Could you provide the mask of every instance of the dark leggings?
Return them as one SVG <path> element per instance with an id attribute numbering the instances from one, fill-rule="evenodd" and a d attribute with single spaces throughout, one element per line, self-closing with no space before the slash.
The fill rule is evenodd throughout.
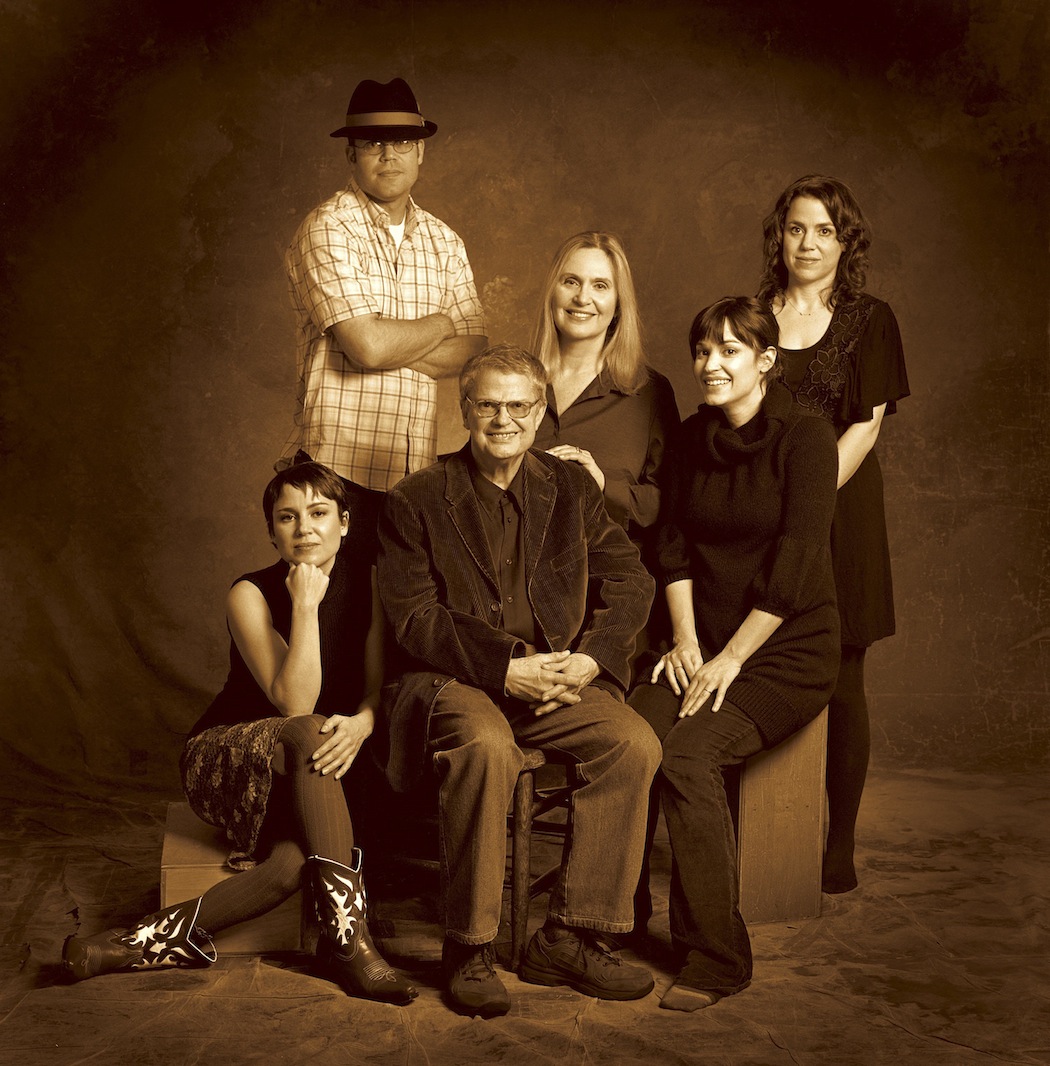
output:
<path id="1" fill-rule="evenodd" d="M 301 887 L 303 866 L 308 856 L 319 855 L 350 866 L 354 836 L 341 781 L 313 770 L 310 758 L 324 739 L 318 731 L 326 719 L 317 715 L 290 717 L 283 728 L 271 763 L 274 777 L 261 836 L 261 852 L 266 857 L 254 867 L 219 882 L 204 894 L 196 923 L 210 934 L 272 910 Z"/>
<path id="2" fill-rule="evenodd" d="M 853 859 L 855 827 L 868 766 L 870 747 L 870 726 L 864 687 L 864 664 L 866 647 L 843 646 L 840 670 L 835 692 L 829 702 L 828 731 L 827 786 L 829 821 L 823 871 L 825 891 L 845 891 L 857 885 Z"/>

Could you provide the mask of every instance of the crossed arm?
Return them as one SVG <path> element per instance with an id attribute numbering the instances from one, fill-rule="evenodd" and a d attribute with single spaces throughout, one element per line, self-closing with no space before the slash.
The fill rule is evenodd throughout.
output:
<path id="1" fill-rule="evenodd" d="M 439 312 L 416 320 L 388 319 L 376 314 L 363 315 L 341 321 L 331 327 L 331 332 L 349 362 L 359 369 L 378 371 L 408 367 L 435 379 L 456 376 L 468 357 L 482 350 L 488 344 L 485 336 L 458 334 L 450 317 Z"/>

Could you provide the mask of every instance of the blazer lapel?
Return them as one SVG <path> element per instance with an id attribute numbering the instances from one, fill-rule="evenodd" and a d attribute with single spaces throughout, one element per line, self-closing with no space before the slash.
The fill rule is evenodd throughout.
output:
<path id="1" fill-rule="evenodd" d="M 473 487 L 464 453 L 470 447 L 469 442 L 464 449 L 449 458 L 446 463 L 446 499 L 449 504 L 448 515 L 479 570 L 494 590 L 499 591 L 498 581 L 494 572 L 488 540 L 485 533 L 479 505 Z"/>
<path id="2" fill-rule="evenodd" d="M 544 550 L 547 533 L 557 497 L 557 490 L 553 474 L 528 452 L 524 459 L 523 493 L 524 497 L 524 525 L 523 534 L 526 569 L 526 582 L 531 594 L 532 582 Z"/>

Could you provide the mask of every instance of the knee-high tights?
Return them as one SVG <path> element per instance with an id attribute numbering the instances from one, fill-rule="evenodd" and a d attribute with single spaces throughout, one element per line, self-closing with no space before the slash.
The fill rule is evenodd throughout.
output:
<path id="1" fill-rule="evenodd" d="M 274 776 L 261 838 L 267 856 L 253 868 L 221 882 L 204 893 L 196 924 L 211 933 L 267 912 L 300 888 L 304 863 L 309 855 L 317 854 L 350 866 L 354 841 L 351 820 L 341 784 L 331 773 L 324 776 L 312 769 L 310 758 L 323 739 L 318 731 L 326 719 L 315 715 L 290 717 L 282 730 L 272 763 Z"/>

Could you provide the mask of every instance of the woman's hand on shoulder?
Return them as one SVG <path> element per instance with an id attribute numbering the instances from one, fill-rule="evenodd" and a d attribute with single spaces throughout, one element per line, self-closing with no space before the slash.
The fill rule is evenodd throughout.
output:
<path id="1" fill-rule="evenodd" d="M 605 491 L 606 478 L 602 470 L 597 464 L 589 451 L 570 445 L 558 445 L 546 451 L 550 454 L 564 461 L 575 462 L 582 466 L 591 474 L 601 491 Z"/>
<path id="2" fill-rule="evenodd" d="M 322 601 L 329 585 L 329 577 L 318 567 L 310 563 L 290 564 L 285 583 L 294 607 L 305 608 L 316 608 Z"/>
<path id="3" fill-rule="evenodd" d="M 729 686 L 741 671 L 741 663 L 723 652 L 709 660 L 694 674 L 686 687 L 679 713 L 680 718 L 692 716 L 703 706 L 713 694 L 714 699 L 710 709 L 713 714 L 720 709 Z"/>
<path id="4" fill-rule="evenodd" d="M 365 708 L 353 715 L 331 715 L 319 731 L 328 737 L 312 756 L 313 768 L 324 775 L 333 774 L 338 780 L 349 770 L 364 742 L 372 733 L 374 726 L 374 714 L 371 708 Z"/>
<path id="5" fill-rule="evenodd" d="M 666 676 L 667 681 L 675 695 L 681 696 L 693 677 L 704 666 L 704 659 L 698 643 L 692 641 L 678 642 L 670 651 L 663 655 L 654 667 L 649 681 L 655 684 L 661 675 Z"/>

